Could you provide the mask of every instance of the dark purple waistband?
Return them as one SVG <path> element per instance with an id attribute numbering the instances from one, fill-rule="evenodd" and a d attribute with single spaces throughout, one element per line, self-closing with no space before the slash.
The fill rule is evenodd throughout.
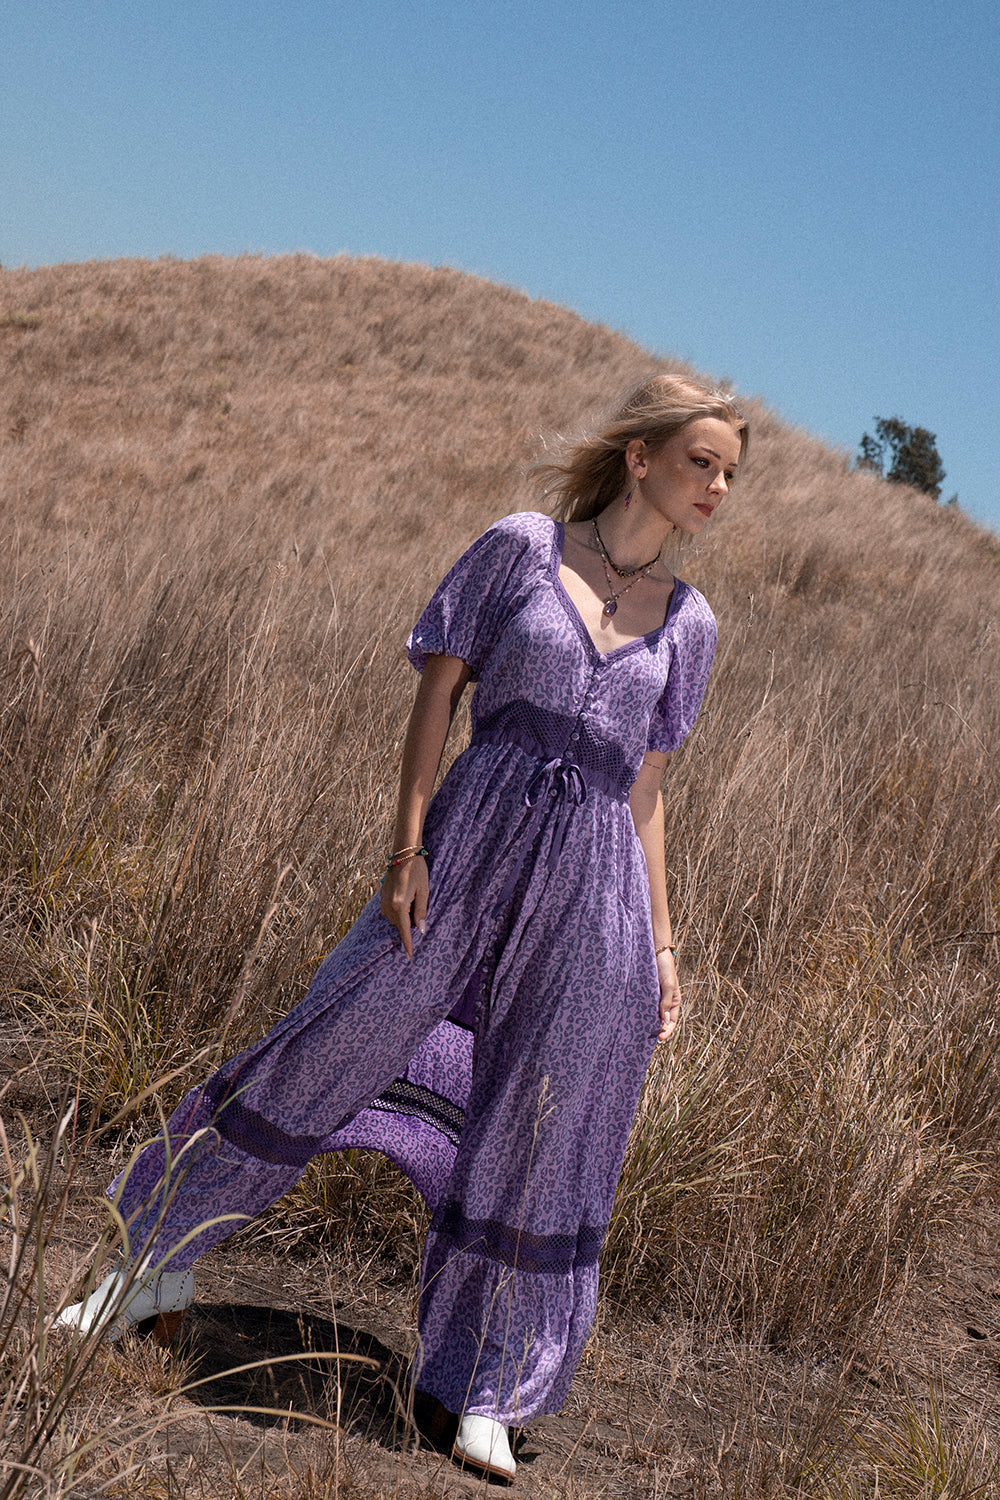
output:
<path id="1" fill-rule="evenodd" d="M 559 746 L 542 744 L 529 733 L 509 724 L 478 728 L 472 735 L 470 744 L 514 745 L 526 754 L 541 763 L 541 767 L 565 767 L 568 773 L 579 773 L 585 791 L 598 790 L 620 802 L 628 801 L 629 786 L 594 763 L 587 744 L 574 744 Z M 571 788 L 565 774 L 561 779 L 567 781 L 566 792 Z"/>

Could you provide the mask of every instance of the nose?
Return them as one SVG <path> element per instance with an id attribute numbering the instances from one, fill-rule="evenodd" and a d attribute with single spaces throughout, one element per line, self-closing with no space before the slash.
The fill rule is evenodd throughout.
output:
<path id="1" fill-rule="evenodd" d="M 728 485 L 724 473 L 719 471 L 713 478 L 709 486 L 710 492 L 717 494 L 720 498 L 728 493 Z"/>

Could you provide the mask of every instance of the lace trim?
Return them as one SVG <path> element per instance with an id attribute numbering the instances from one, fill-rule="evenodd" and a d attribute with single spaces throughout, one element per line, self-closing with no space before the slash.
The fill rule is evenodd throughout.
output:
<path id="1" fill-rule="evenodd" d="M 413 1117 L 441 1131 L 453 1145 L 458 1146 L 464 1119 L 464 1111 L 454 1102 L 422 1085 L 400 1077 L 388 1086 L 369 1106 L 374 1110 Z"/>

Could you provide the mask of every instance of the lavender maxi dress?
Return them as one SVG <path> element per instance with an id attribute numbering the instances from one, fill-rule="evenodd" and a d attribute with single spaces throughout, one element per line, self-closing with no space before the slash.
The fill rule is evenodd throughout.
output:
<path id="1" fill-rule="evenodd" d="M 563 1403 L 595 1313 L 598 1260 L 633 1115 L 658 1030 L 658 989 L 645 862 L 627 801 L 645 750 L 670 751 L 682 743 L 699 710 L 715 645 L 715 621 L 700 593 L 678 580 L 663 627 L 602 655 L 559 579 L 563 528 L 545 515 L 524 512 L 500 521 L 474 542 L 438 588 L 407 643 L 418 671 L 432 653 L 462 658 L 476 679 L 471 743 L 450 768 L 429 809 L 424 837 L 431 854 L 431 897 L 425 936 L 416 934 L 410 963 L 374 896 L 346 937 L 321 965 L 304 1000 L 265 1036 L 188 1095 L 169 1120 L 170 1167 L 163 1138 L 147 1147 L 118 1189 L 134 1247 L 178 1270 L 291 1188 L 315 1154 L 356 1145 L 382 1150 L 405 1170 L 434 1211 L 424 1255 L 417 1381 L 447 1407 L 522 1423 Z M 235 1216 L 200 1232 L 195 1227 L 223 1215 Z"/>

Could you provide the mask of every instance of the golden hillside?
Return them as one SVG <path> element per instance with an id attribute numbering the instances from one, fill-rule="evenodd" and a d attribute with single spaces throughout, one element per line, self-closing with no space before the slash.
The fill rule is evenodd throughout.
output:
<path id="1" fill-rule="evenodd" d="M 297 257 L 109 262 L 0 273 L 0 352 L 3 374 L 3 499 L 20 526 L 120 529 L 136 516 L 144 527 L 166 509 L 172 536 L 184 524 L 269 527 L 301 550 L 335 541 L 366 547 L 364 562 L 397 577 L 410 571 L 395 549 L 446 511 L 457 546 L 470 528 L 532 497 L 518 478 L 540 435 L 570 429 L 657 361 L 619 335 L 555 306 L 458 272 L 367 260 Z M 983 536 L 928 501 L 846 470 L 842 456 L 780 423 L 751 401 L 755 419 L 754 466 L 727 523 L 726 545 L 745 554 L 749 542 L 800 566 L 810 533 L 809 577 L 824 571 L 820 549 L 832 548 L 831 562 L 884 581 L 886 568 L 919 586 L 923 552 L 953 567 L 978 571 Z M 367 525 L 379 525 L 378 557 L 373 559 Z"/>
<path id="2" fill-rule="evenodd" d="M 92 264 L 0 273 L 3 460 L 0 479 L 7 538 L 5 591 L 15 640 L 82 620 L 99 605 L 105 623 L 136 616 L 163 586 L 183 614 L 179 596 L 226 597 L 229 614 L 252 611 L 262 582 L 282 589 L 279 629 L 328 632 L 330 602 L 359 639 L 385 622 L 395 649 L 435 579 L 472 536 L 505 510 L 543 505 L 524 472 L 545 437 L 571 430 L 655 361 L 627 340 L 559 308 L 451 270 L 302 256 Z M 754 426 L 750 468 L 705 544 L 677 565 L 707 593 L 720 618 L 723 648 L 699 742 L 717 796 L 736 747 L 730 737 L 761 712 L 799 750 L 810 737 L 803 713 L 837 717 L 836 752 L 850 771 L 854 796 L 883 786 L 896 801 L 880 724 L 922 764 L 914 836 L 946 789 L 937 784 L 948 766 L 977 780 L 967 756 L 987 733 L 997 653 L 992 619 L 1000 580 L 1000 544 L 961 517 L 904 488 L 850 470 L 845 458 L 750 403 Z M 955 858 L 986 828 L 963 817 Z M 286 640 L 280 678 L 287 688 L 295 645 Z M 880 824 L 897 856 L 898 829 Z"/>

